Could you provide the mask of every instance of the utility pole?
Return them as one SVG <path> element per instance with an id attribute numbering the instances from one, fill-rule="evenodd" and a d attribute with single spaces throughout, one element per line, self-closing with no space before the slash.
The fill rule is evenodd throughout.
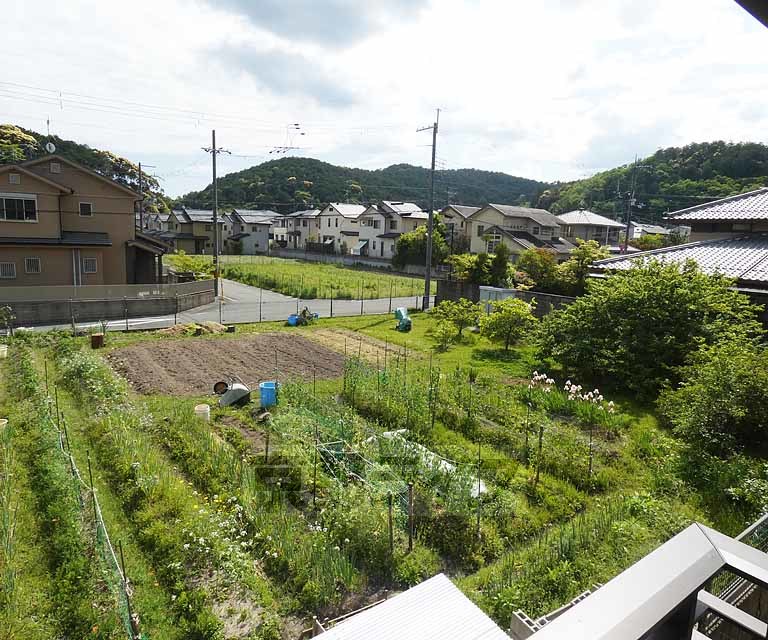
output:
<path id="1" fill-rule="evenodd" d="M 439 121 L 440 109 L 436 109 L 436 119 L 433 125 L 418 129 L 417 132 L 428 130 L 432 129 L 432 154 L 431 161 L 430 194 L 428 217 L 426 256 L 425 283 L 425 290 L 422 305 L 422 309 L 426 311 L 429 307 L 429 303 L 431 286 L 431 268 L 433 241 L 434 221 L 434 201 L 435 179 L 436 149 L 436 145 Z"/>
<path id="2" fill-rule="evenodd" d="M 143 232 L 143 193 L 142 166 L 140 162 L 138 164 L 138 182 L 139 204 L 139 230 Z"/>
<path id="3" fill-rule="evenodd" d="M 212 144 L 210 148 L 203 147 L 204 152 L 211 153 L 212 159 L 212 184 L 214 193 L 213 208 L 214 253 L 213 254 L 214 280 L 214 291 L 215 297 L 219 297 L 219 279 L 220 275 L 219 264 L 219 251 L 220 233 L 218 223 L 218 190 L 217 179 L 216 158 L 218 154 L 223 153 L 231 154 L 231 152 L 225 149 L 216 147 L 216 137 L 215 130 L 212 130 Z"/>
<path id="4" fill-rule="evenodd" d="M 624 253 L 628 253 L 629 239 L 630 239 L 631 227 L 632 207 L 634 203 L 635 199 L 637 176 L 638 169 L 645 168 L 650 168 L 650 165 L 639 165 L 637 155 L 632 169 L 631 186 L 631 190 L 625 194 L 626 202 L 626 217 L 625 240 L 623 249 Z"/>

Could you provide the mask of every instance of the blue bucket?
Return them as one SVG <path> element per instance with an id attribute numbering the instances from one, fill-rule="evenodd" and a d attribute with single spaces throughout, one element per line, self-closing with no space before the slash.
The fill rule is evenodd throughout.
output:
<path id="1" fill-rule="evenodd" d="M 277 405 L 277 381 L 266 381 L 259 383 L 261 407 L 264 408 L 268 408 Z"/>
<path id="2" fill-rule="evenodd" d="M 288 317 L 287 321 L 289 326 L 297 326 L 299 317 L 297 314 L 290 314 Z"/>

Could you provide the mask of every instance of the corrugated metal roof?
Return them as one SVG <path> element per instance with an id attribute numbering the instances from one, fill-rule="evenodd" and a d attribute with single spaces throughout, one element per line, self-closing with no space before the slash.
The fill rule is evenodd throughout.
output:
<path id="1" fill-rule="evenodd" d="M 768 284 L 768 234 L 751 234 L 734 238 L 720 239 L 690 243 L 651 251 L 640 252 L 630 257 L 624 256 L 602 260 L 595 263 L 595 267 L 604 270 L 625 270 L 636 264 L 636 260 L 655 259 L 660 261 L 681 263 L 690 259 L 694 260 L 702 271 L 712 274 L 716 273 L 745 282 L 758 282 Z"/>
<path id="2" fill-rule="evenodd" d="M 631 222 L 631 226 L 635 228 L 640 229 L 648 234 L 657 235 L 669 235 L 671 232 L 671 230 L 664 227 L 658 225 L 648 224 L 643 223 Z"/>
<path id="3" fill-rule="evenodd" d="M 490 204 L 486 206 L 492 207 L 507 217 L 514 217 L 531 219 L 543 226 L 556 227 L 560 227 L 560 222 L 557 217 L 545 210 L 541 209 L 508 205 Z"/>
<path id="4" fill-rule="evenodd" d="M 717 221 L 768 220 L 768 187 L 733 196 L 670 213 L 665 217 L 677 222 L 684 221 Z"/>
<path id="5" fill-rule="evenodd" d="M 472 602 L 443 574 L 439 574 L 416 586 L 346 620 L 319 636 L 324 640 L 511 640 L 502 630 Z"/>
<path id="6" fill-rule="evenodd" d="M 596 213 L 586 210 L 576 210 L 555 216 L 563 224 L 574 225 L 607 227 L 620 228 L 625 228 L 623 224 Z"/>

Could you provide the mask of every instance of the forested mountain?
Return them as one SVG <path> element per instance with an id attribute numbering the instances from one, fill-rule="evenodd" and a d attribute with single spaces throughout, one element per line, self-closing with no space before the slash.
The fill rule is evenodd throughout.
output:
<path id="1" fill-rule="evenodd" d="M 266 208 L 287 212 L 334 201 L 366 203 L 381 200 L 406 200 L 427 207 L 429 195 L 429 169 L 405 164 L 393 165 L 384 169 L 370 170 L 342 167 L 309 158 L 287 157 L 268 162 L 219 178 L 219 201 L 221 205 L 239 205 L 252 208 Z M 450 202 L 471 205 L 489 202 L 529 204 L 535 201 L 548 184 L 497 172 L 492 172 L 473 169 L 440 170 L 436 174 L 435 196 L 436 206 L 441 207 Z M 178 200 L 181 204 L 197 207 L 211 207 L 212 191 L 209 184 L 204 190 L 187 194 Z"/>
<path id="2" fill-rule="evenodd" d="M 768 185 L 768 146 L 757 143 L 731 143 L 716 141 L 662 149 L 639 161 L 599 173 L 587 179 L 553 185 L 541 194 L 537 205 L 559 214 L 582 206 L 606 215 L 619 214 L 626 211 L 627 193 L 634 190 L 633 217 L 648 222 L 660 220 L 665 212 L 677 210 L 719 198 L 763 187 Z"/>
<path id="3" fill-rule="evenodd" d="M 48 154 L 45 148 L 46 143 L 51 142 L 55 145 L 55 153 L 74 161 L 102 175 L 138 191 L 139 181 L 138 165 L 126 159 L 107 151 L 98 150 L 76 142 L 62 139 L 54 135 L 48 136 L 10 124 L 0 124 L 0 164 L 15 163 L 36 158 Z M 166 199 L 156 179 L 143 172 L 142 183 L 144 192 L 147 197 L 145 201 L 147 210 L 163 210 L 167 208 Z"/>

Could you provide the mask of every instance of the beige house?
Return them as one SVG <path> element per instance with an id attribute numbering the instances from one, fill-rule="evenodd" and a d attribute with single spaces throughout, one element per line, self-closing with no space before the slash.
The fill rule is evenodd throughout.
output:
<path id="1" fill-rule="evenodd" d="M 412 231 L 419 226 L 427 223 L 428 214 L 415 204 L 406 202 L 383 201 L 377 204 L 369 206 L 358 218 L 360 227 L 358 241 L 352 251 L 353 254 L 391 260 L 397 240 L 402 234 Z"/>
<path id="2" fill-rule="evenodd" d="M 333 242 L 334 248 L 334 253 L 343 254 L 349 253 L 352 248 L 357 245 L 360 225 L 358 220 L 360 216 L 366 209 L 364 205 L 340 203 L 330 203 L 321 210 L 317 218 L 321 242 Z"/>
<path id="3" fill-rule="evenodd" d="M 140 196 L 127 187 L 58 155 L 50 155 L 23 163 L 0 166 L 0 286 L 75 285 L 143 283 L 158 281 L 161 273 L 161 257 L 167 246 L 136 229 L 135 206 Z"/>
<path id="4" fill-rule="evenodd" d="M 462 240 L 469 242 L 471 235 L 471 216 L 478 211 L 481 207 L 456 205 L 451 204 L 442 209 L 440 212 L 441 219 L 446 228 L 446 241 L 449 246 L 453 246 Z"/>
<path id="5" fill-rule="evenodd" d="M 552 250 L 560 261 L 566 260 L 575 245 L 561 237 L 561 226 L 557 217 L 542 209 L 496 204 L 488 204 L 470 215 L 467 220 L 471 226 L 470 249 L 472 253 L 492 253 L 499 244 L 505 244 L 510 251 L 513 260 L 526 249 L 539 247 Z"/>
<path id="6" fill-rule="evenodd" d="M 205 254 L 210 255 L 214 253 L 214 239 L 213 212 L 209 210 L 199 210 L 185 207 L 171 212 L 165 222 L 159 226 L 166 227 L 159 231 L 151 231 L 153 235 L 166 242 L 175 250 L 197 255 Z M 227 253 L 229 237 L 235 232 L 235 222 L 229 214 L 219 212 L 218 216 L 219 236 L 219 254 Z"/>

